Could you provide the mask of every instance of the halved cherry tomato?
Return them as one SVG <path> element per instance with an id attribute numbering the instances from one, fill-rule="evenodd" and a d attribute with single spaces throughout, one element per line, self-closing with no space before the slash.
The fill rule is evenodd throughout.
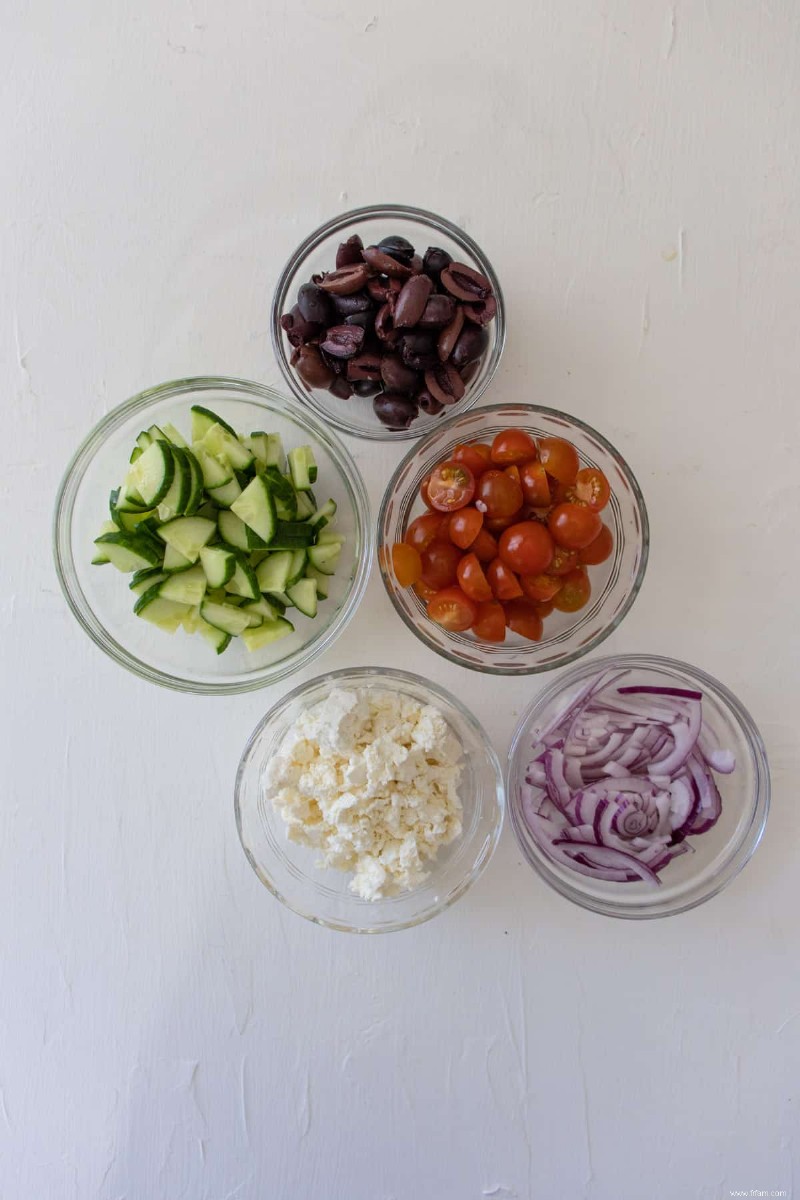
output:
<path id="1" fill-rule="evenodd" d="M 537 461 L 527 461 L 520 467 L 520 480 L 525 501 L 529 506 L 546 508 L 550 505 L 551 499 L 550 488 L 546 471 L 542 464 Z"/>
<path id="2" fill-rule="evenodd" d="M 484 524 L 484 528 L 491 533 L 496 536 L 500 534 L 521 519 L 520 513 L 517 513 L 510 516 L 501 518 L 486 518 Z"/>
<path id="3" fill-rule="evenodd" d="M 521 429 L 508 429 L 497 434 L 491 446 L 491 457 L 493 462 L 504 466 L 522 463 L 537 456 L 537 449 L 536 444 L 531 436 Z"/>
<path id="4" fill-rule="evenodd" d="M 476 479 L 491 466 L 489 448 L 480 444 L 472 445 L 462 444 L 456 446 L 450 460 L 464 464 L 471 472 Z"/>
<path id="5" fill-rule="evenodd" d="M 436 594 L 437 589 L 429 586 L 421 578 L 417 583 L 413 585 L 413 590 L 426 604 Z"/>
<path id="6" fill-rule="evenodd" d="M 499 541 L 499 554 L 502 560 L 516 572 L 530 575 L 534 575 L 546 570 L 552 560 L 554 551 L 553 539 L 547 529 L 540 523 L 533 521 L 526 521 L 514 524 L 501 534 Z"/>
<path id="7" fill-rule="evenodd" d="M 542 618 L 543 620 L 554 611 L 554 605 L 552 601 L 541 601 L 535 603 L 536 610 Z"/>
<path id="8" fill-rule="evenodd" d="M 508 600 L 522 596 L 522 589 L 514 572 L 498 557 L 490 563 L 486 571 L 486 576 L 496 600 Z"/>
<path id="9" fill-rule="evenodd" d="M 420 485 L 419 491 L 420 497 L 428 510 L 432 508 L 428 491 L 428 487 L 430 476 L 426 476 Z"/>
<path id="10" fill-rule="evenodd" d="M 562 587 L 562 580 L 549 574 L 540 573 L 533 575 L 520 575 L 520 584 L 525 596 L 531 600 L 538 602 L 546 602 L 551 600 Z"/>
<path id="11" fill-rule="evenodd" d="M 481 531 L 484 520 L 483 514 L 473 507 L 468 506 L 452 514 L 448 521 L 448 536 L 453 543 L 462 549 L 467 549 L 475 540 Z"/>
<path id="12" fill-rule="evenodd" d="M 477 616 L 472 629 L 476 637 L 482 640 L 492 642 L 504 642 L 506 625 L 504 607 L 496 600 L 478 604 Z"/>
<path id="13" fill-rule="evenodd" d="M 553 481 L 551 485 L 551 507 L 564 503 L 574 503 L 576 500 L 573 486 L 563 482 Z"/>
<path id="14" fill-rule="evenodd" d="M 482 528 L 472 543 L 469 548 L 482 563 L 488 563 L 498 556 L 498 544 L 493 535 L 484 528 Z"/>
<path id="15" fill-rule="evenodd" d="M 586 571 L 582 568 L 577 568 L 564 577 L 563 587 L 553 599 L 553 606 L 561 612 L 575 612 L 585 606 L 591 596 L 591 585 Z"/>
<path id="16" fill-rule="evenodd" d="M 586 506 L 573 503 L 564 503 L 556 506 L 551 512 L 548 519 L 548 527 L 555 541 L 566 548 L 580 550 L 589 545 L 598 535 L 602 527 L 601 517 Z"/>
<path id="17" fill-rule="evenodd" d="M 613 536 L 607 525 L 603 524 L 599 534 L 590 544 L 579 552 L 579 558 L 582 565 L 597 565 L 607 560 L 613 549 Z"/>
<path id="18" fill-rule="evenodd" d="M 513 464 L 505 469 L 504 473 L 516 483 L 520 484 L 520 472 L 518 466 Z"/>
<path id="19" fill-rule="evenodd" d="M 579 457 L 573 445 L 561 438 L 551 437 L 540 438 L 539 445 L 539 458 L 548 475 L 560 482 L 570 485 L 575 481 L 579 468 Z"/>
<path id="20" fill-rule="evenodd" d="M 576 568 L 579 564 L 579 559 L 578 552 L 574 550 L 569 550 L 556 544 L 555 546 L 553 558 L 548 568 L 548 574 L 558 577 L 563 577 Z"/>
<path id="21" fill-rule="evenodd" d="M 406 531 L 404 541 L 421 553 L 439 536 L 447 519 L 441 513 L 428 512 L 412 521 Z"/>
<path id="22" fill-rule="evenodd" d="M 578 471 L 574 486 L 575 497 L 579 501 L 587 505 L 592 511 L 599 512 L 606 506 L 610 497 L 610 486 L 606 477 L 602 471 L 597 468 L 584 468 Z"/>
<path id="23" fill-rule="evenodd" d="M 478 482 L 477 493 L 479 502 L 477 506 L 484 505 L 486 516 L 491 519 L 504 518 L 514 516 L 522 506 L 523 498 L 521 486 L 502 471 L 495 469 L 490 469 L 483 474 Z"/>
<path id="24" fill-rule="evenodd" d="M 422 573 L 422 566 L 420 554 L 415 548 L 403 542 L 398 542 L 392 548 L 392 565 L 397 581 L 401 587 L 411 586 L 420 580 Z"/>
<path id="25" fill-rule="evenodd" d="M 466 595 L 477 602 L 490 601 L 493 597 L 493 593 L 479 560 L 472 552 L 461 558 L 457 570 L 457 579 L 460 586 Z"/>
<path id="26" fill-rule="evenodd" d="M 436 511 L 451 512 L 469 504 L 475 494 L 476 483 L 472 472 L 462 463 L 448 461 L 436 467 L 429 478 L 427 490 L 431 505 Z"/>
<path id="27" fill-rule="evenodd" d="M 477 616 L 477 606 L 459 587 L 448 587 L 437 592 L 428 604 L 428 616 L 448 630 L 454 632 L 460 632 L 468 630 L 473 624 Z"/>
<path id="28" fill-rule="evenodd" d="M 527 639 L 537 641 L 541 639 L 543 629 L 542 618 L 533 602 L 524 598 L 518 598 L 507 601 L 505 605 L 506 623 L 512 631 Z"/>
<path id="29" fill-rule="evenodd" d="M 445 588 L 456 582 L 458 564 L 461 558 L 461 552 L 450 542 L 433 541 L 422 553 L 421 558 L 422 570 L 421 577 L 429 586 L 438 589 Z"/>

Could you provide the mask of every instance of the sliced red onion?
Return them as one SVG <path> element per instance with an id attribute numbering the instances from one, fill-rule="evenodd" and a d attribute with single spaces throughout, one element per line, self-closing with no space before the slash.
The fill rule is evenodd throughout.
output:
<path id="1" fill-rule="evenodd" d="M 680 697 L 698 701 L 702 701 L 702 692 L 671 687 L 636 685 L 629 685 L 617 689 L 618 694 L 623 695 L 643 694 L 676 697 Z"/>

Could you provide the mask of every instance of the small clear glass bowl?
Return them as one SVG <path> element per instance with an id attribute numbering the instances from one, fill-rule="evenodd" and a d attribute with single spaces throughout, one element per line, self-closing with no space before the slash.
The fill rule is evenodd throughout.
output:
<path id="1" fill-rule="evenodd" d="M 769 807 L 770 779 L 766 753 L 759 731 L 743 704 L 720 682 L 694 666 L 665 657 L 630 654 L 613 656 L 579 665 L 557 679 L 539 695 L 522 716 L 513 737 L 508 759 L 508 801 L 513 828 L 523 853 L 535 870 L 559 893 L 580 906 L 608 916 L 643 919 L 673 915 L 695 907 L 720 892 L 748 862 L 763 836 Z M 660 873 L 661 885 L 657 888 L 645 882 L 618 883 L 594 880 L 555 863 L 532 836 L 522 810 L 522 788 L 538 731 L 566 707 L 589 678 L 605 671 L 629 671 L 624 684 L 683 687 L 703 692 L 703 724 L 719 747 L 732 750 L 737 762 L 733 774 L 713 776 L 722 796 L 722 812 L 715 826 L 703 833 L 687 839 L 694 851 L 674 859 Z"/>
<path id="2" fill-rule="evenodd" d="M 505 342 L 506 328 L 502 291 L 491 263 L 471 237 L 445 218 L 419 208 L 393 204 L 375 204 L 347 212 L 330 220 L 311 233 L 292 254 L 278 281 L 272 301 L 271 326 L 273 350 L 287 385 L 295 398 L 344 433 L 373 440 L 399 440 L 417 438 L 438 425 L 452 411 L 462 412 L 472 407 L 484 393 L 496 372 Z M 490 343 L 461 401 L 435 417 L 421 413 L 407 430 L 392 431 L 379 421 L 373 410 L 372 399 L 355 396 L 343 401 L 324 390 L 308 390 L 290 363 L 291 348 L 279 320 L 294 305 L 299 286 L 310 281 L 313 274 L 334 269 L 337 248 L 341 242 L 357 232 L 367 246 L 394 234 L 407 238 L 422 255 L 430 244 L 445 249 L 454 259 L 477 269 L 491 281 L 497 302 L 497 314 L 487 327 Z"/>
<path id="3" fill-rule="evenodd" d="M 525 675 L 547 671 L 575 661 L 596 647 L 617 628 L 632 605 L 642 585 L 649 554 L 649 525 L 644 499 L 634 475 L 622 456 L 604 437 L 580 420 L 551 408 L 522 404 L 487 406 L 447 421 L 410 451 L 397 468 L 385 492 L 378 519 L 378 559 L 384 584 L 397 613 L 418 638 L 446 659 L 474 670 L 501 675 Z M 553 612 L 545 619 L 543 637 L 538 643 L 508 632 L 504 643 L 496 644 L 479 641 L 470 633 L 450 633 L 429 618 L 423 602 L 412 589 L 399 586 L 392 569 L 391 547 L 403 538 L 409 523 L 426 510 L 419 496 L 420 484 L 437 464 L 449 458 L 456 445 L 466 442 L 491 442 L 497 433 L 508 427 L 522 428 L 535 437 L 554 436 L 569 440 L 578 451 L 581 466 L 600 467 L 610 482 L 612 496 L 602 515 L 614 538 L 614 551 L 605 563 L 588 568 L 592 589 L 591 601 L 575 614 Z"/>
<path id="4" fill-rule="evenodd" d="M 244 692 L 271 684 L 295 672 L 330 645 L 352 618 L 364 593 L 371 566 L 374 544 L 366 492 L 358 469 L 340 440 L 315 418 L 269 387 L 242 380 L 208 377 L 166 383 L 131 398 L 105 416 L 82 443 L 68 467 L 58 493 L 54 519 L 54 554 L 59 581 L 70 609 L 91 639 L 115 661 L 143 678 L 179 691 L 217 695 Z M 108 493 L 123 480 L 137 434 L 152 423 L 172 422 L 182 433 L 188 433 L 191 406 L 197 402 L 215 411 L 240 433 L 262 430 L 281 434 L 286 448 L 311 442 L 319 468 L 318 498 L 332 497 L 337 503 L 337 528 L 347 537 L 340 566 L 331 578 L 330 597 L 320 604 L 316 620 L 298 617 L 293 635 L 251 653 L 238 638 L 218 657 L 203 637 L 179 631 L 171 636 L 134 615 L 129 579 L 111 566 L 92 566 L 93 541 L 108 513 Z"/>
<path id="5" fill-rule="evenodd" d="M 451 694 L 416 675 L 386 668 L 355 668 L 336 671 L 300 685 L 271 709 L 255 729 L 242 755 L 235 784 L 235 808 L 237 827 L 246 856 L 259 879 L 288 908 L 318 925 L 351 933 L 377 933 L 401 930 L 429 920 L 459 899 L 483 871 L 492 856 L 502 828 L 505 803 L 503 771 L 487 735 L 473 715 Z M 329 694 L 333 687 L 370 688 L 403 694 L 439 708 L 464 752 L 459 790 L 463 808 L 463 832 L 428 865 L 429 877 L 420 887 L 390 898 L 370 902 L 353 894 L 348 887 L 351 876 L 346 872 L 317 866 L 320 852 L 288 841 L 284 821 L 265 795 L 262 781 L 266 765 L 299 715 Z"/>

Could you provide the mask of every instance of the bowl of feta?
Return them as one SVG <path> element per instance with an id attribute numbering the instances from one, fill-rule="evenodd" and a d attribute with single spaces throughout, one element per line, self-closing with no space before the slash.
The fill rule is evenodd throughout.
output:
<path id="1" fill-rule="evenodd" d="M 258 878 L 288 908 L 319 925 L 356 934 L 402 930 L 428 920 L 454 903 L 485 870 L 499 838 L 506 806 L 502 768 L 485 731 L 458 699 L 421 677 L 387 668 L 354 668 L 323 675 L 299 686 L 271 709 L 256 727 L 242 755 L 235 786 L 235 817 L 243 849 Z"/>

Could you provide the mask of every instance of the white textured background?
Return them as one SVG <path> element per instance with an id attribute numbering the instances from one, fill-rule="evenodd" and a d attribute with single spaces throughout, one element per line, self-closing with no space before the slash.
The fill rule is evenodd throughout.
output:
<path id="1" fill-rule="evenodd" d="M 0 252 L 2 767 L 0 827 L 0 1196 L 4 1200 L 528 1200 L 710 1200 L 750 1188 L 791 1194 L 800 1150 L 798 535 L 800 17 L 794 0 L 529 0 L 488 4 L 451 0 L 2 0 L 0 7 Z M 281 910 L 250 872 L 235 836 L 231 789 L 240 748 L 276 691 L 218 701 L 165 693 L 119 671 L 79 632 L 59 594 L 48 547 L 51 508 L 60 473 L 75 444 L 104 412 L 143 387 L 185 374 L 229 373 L 278 383 L 268 344 L 268 300 L 280 266 L 304 233 L 342 208 L 381 199 L 423 204 L 463 224 L 495 261 L 511 311 L 508 350 L 490 399 L 540 401 L 575 412 L 615 441 L 638 473 L 650 507 L 654 550 L 641 598 L 606 649 L 664 652 L 698 663 L 737 690 L 760 724 L 771 754 L 775 800 L 763 848 L 729 891 L 688 916 L 637 925 L 590 916 L 550 893 L 521 860 L 509 828 L 485 877 L 456 908 L 416 931 L 365 940 L 324 932 Z M 490 683 L 428 654 L 397 621 L 375 579 L 356 623 L 311 671 L 373 663 L 411 667 L 465 694 L 504 754 L 516 716 L 540 682 Z M 399 449 L 352 443 L 376 506 Z"/>

